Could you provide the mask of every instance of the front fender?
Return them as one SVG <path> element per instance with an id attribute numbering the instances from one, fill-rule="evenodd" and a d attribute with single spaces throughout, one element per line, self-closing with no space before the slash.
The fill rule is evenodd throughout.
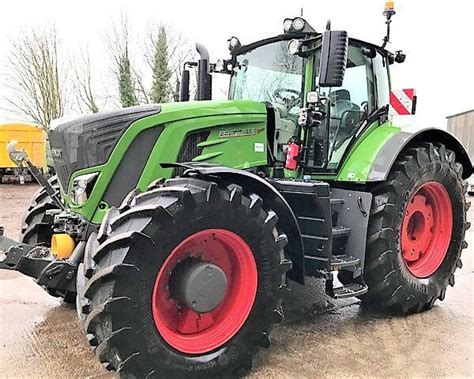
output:
<path id="1" fill-rule="evenodd" d="M 215 165 L 200 165 L 196 163 L 161 163 L 162 168 L 177 167 L 182 167 L 186 169 L 184 175 L 191 173 L 196 173 L 201 176 L 210 177 L 212 181 L 217 179 L 229 184 L 234 183 L 242 186 L 245 190 L 253 192 L 261 197 L 266 208 L 273 210 L 277 215 L 279 219 L 278 227 L 288 236 L 288 243 L 284 250 L 293 263 L 293 267 L 287 274 L 288 278 L 304 285 L 304 271 L 305 273 L 303 243 L 299 226 L 295 214 L 280 192 L 268 181 L 248 171 Z"/>
<path id="2" fill-rule="evenodd" d="M 370 167 L 366 181 L 371 182 L 383 181 L 386 180 L 393 164 L 403 149 L 408 146 L 415 147 L 425 142 L 434 143 L 440 143 L 445 144 L 446 148 L 455 152 L 457 161 L 463 165 L 463 179 L 469 178 L 473 172 L 473 167 L 472 162 L 466 150 L 462 144 L 457 138 L 447 131 L 435 128 L 429 128 L 418 130 L 411 130 L 409 128 L 403 130 L 389 138 L 378 152 Z"/>

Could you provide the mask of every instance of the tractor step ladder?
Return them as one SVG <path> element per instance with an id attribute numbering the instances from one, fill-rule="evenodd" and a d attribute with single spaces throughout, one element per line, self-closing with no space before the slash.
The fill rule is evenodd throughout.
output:
<path id="1" fill-rule="evenodd" d="M 331 261 L 331 271 L 339 270 L 339 269 L 358 265 L 361 259 L 346 255 L 333 255 Z"/>
<path id="2" fill-rule="evenodd" d="M 357 283 L 352 283 L 347 285 L 339 287 L 333 288 L 331 293 L 329 295 L 336 299 L 341 299 L 358 296 L 365 294 L 368 290 L 368 288 L 366 285 Z"/>
<path id="3" fill-rule="evenodd" d="M 345 201 L 344 199 L 336 198 L 332 198 L 331 197 L 330 202 L 332 209 L 336 209 L 339 205 L 340 206 L 344 205 Z"/>
<path id="4" fill-rule="evenodd" d="M 356 191 L 332 190 L 327 182 L 313 182 L 281 180 L 277 180 L 272 183 L 280 191 L 295 213 L 301 233 L 304 249 L 305 269 L 306 275 L 326 279 L 326 293 L 330 296 L 339 299 L 361 295 L 367 291 L 366 287 L 360 274 L 350 283 L 339 287 L 333 287 L 333 272 L 341 269 L 354 272 L 360 269 L 361 260 L 350 251 L 346 251 L 346 247 L 351 235 L 352 229 L 343 223 L 348 212 L 355 207 L 354 199 L 360 194 Z M 341 196 L 333 195 L 333 191 Z M 358 228 L 353 222 L 351 226 Z M 358 205 L 355 210 L 359 211 Z"/>
<path id="5" fill-rule="evenodd" d="M 346 251 L 347 243 L 351 232 L 351 228 L 340 224 L 340 220 L 339 213 L 345 211 L 346 201 L 341 198 L 330 198 L 331 207 L 332 231 L 333 242 L 332 240 L 331 272 L 326 279 L 326 293 L 330 296 L 336 299 L 343 299 L 362 295 L 366 293 L 368 289 L 361 276 L 355 279 L 353 283 L 348 283 L 338 287 L 334 287 L 333 278 L 333 272 L 344 269 L 360 267 L 360 258 L 351 256 L 349 251 Z"/>

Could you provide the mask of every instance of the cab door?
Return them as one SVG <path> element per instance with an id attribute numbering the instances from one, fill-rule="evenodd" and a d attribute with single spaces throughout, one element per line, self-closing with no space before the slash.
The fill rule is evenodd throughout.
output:
<path id="1" fill-rule="evenodd" d="M 347 65 L 342 86 L 335 88 L 319 88 L 320 96 L 325 96 L 330 99 L 328 108 L 329 116 L 329 125 L 326 119 L 319 128 L 327 128 L 328 133 L 327 150 L 327 160 L 323 162 L 316 160 L 319 155 L 316 151 L 320 146 L 310 146 L 315 151 L 309 153 L 309 171 L 314 172 L 336 173 L 344 157 L 344 153 L 349 149 L 357 131 L 372 112 L 388 102 L 389 85 L 386 59 L 376 50 L 356 41 L 351 40 L 349 44 Z M 319 71 L 319 58 L 316 54 L 315 69 Z"/>

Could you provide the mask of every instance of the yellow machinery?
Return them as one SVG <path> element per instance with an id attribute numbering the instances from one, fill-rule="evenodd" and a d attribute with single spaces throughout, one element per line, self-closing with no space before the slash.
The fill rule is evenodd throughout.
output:
<path id="1" fill-rule="evenodd" d="M 46 133 L 38 126 L 34 124 L 16 122 L 18 123 L 8 123 L 0 124 L 0 183 L 2 176 L 14 176 L 23 175 L 13 161 L 9 158 L 6 147 L 9 141 L 14 140 L 18 141 L 18 148 L 25 149 L 27 153 L 34 165 L 46 172 Z"/>

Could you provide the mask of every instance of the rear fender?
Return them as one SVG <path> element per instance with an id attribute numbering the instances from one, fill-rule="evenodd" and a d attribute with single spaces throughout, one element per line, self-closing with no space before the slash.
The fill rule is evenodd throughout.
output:
<path id="1" fill-rule="evenodd" d="M 460 141 L 450 133 L 444 130 L 433 128 L 429 128 L 418 130 L 411 130 L 408 128 L 402 130 L 387 140 L 376 156 L 369 170 L 366 182 L 372 182 L 385 181 L 394 163 L 404 148 L 409 147 L 416 147 L 423 143 L 441 143 L 445 145 L 447 149 L 454 151 L 457 160 L 463 167 L 463 179 L 469 178 L 473 172 L 473 167 L 472 162 L 466 150 Z"/>

